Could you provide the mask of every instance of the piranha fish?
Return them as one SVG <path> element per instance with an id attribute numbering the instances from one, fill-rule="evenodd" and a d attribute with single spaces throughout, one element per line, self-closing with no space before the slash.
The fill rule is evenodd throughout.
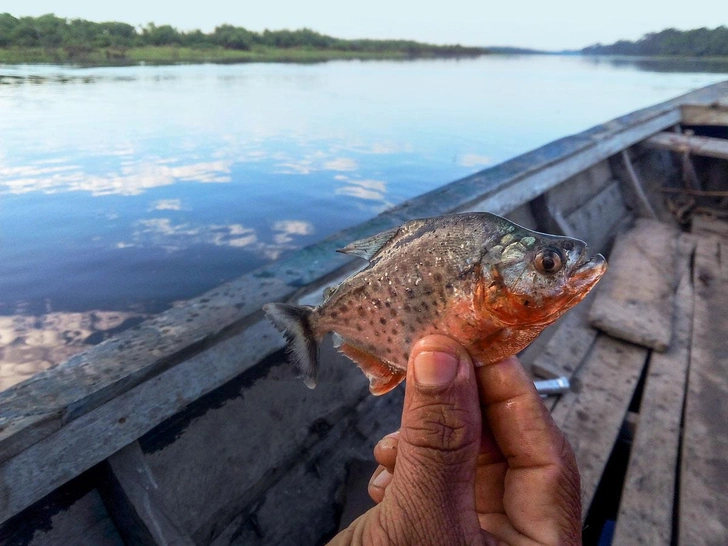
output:
<path id="1" fill-rule="evenodd" d="M 412 343 L 426 334 L 444 334 L 461 343 L 478 364 L 487 365 L 519 352 L 538 336 L 541 331 L 584 298 L 606 271 L 607 263 L 601 254 L 589 257 L 586 244 L 582 240 L 533 232 L 491 213 L 466 213 L 409 221 L 401 226 L 350 244 L 338 251 L 367 259 L 370 265 L 327 292 L 324 303 L 314 307 L 269 302 L 264 307 L 266 314 L 287 339 L 290 356 L 308 387 L 315 388 L 318 365 L 318 343 L 328 332 L 334 332 L 340 341 L 339 350 L 358 364 L 369 380 L 371 393 L 380 395 L 394 388 L 404 379 Z"/>

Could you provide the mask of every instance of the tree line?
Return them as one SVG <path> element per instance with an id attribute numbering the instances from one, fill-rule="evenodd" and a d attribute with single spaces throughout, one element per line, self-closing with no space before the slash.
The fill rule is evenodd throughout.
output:
<path id="1" fill-rule="evenodd" d="M 233 50 L 246 51 L 257 47 L 284 48 L 303 48 L 371 53 L 396 51 L 415 56 L 432 54 L 449 55 L 485 54 L 485 49 L 459 46 L 440 46 L 405 40 L 344 40 L 325 35 L 306 28 L 292 31 L 283 30 L 256 32 L 228 24 L 218 26 L 208 34 L 199 30 L 181 31 L 169 25 L 157 25 L 150 23 L 138 29 L 130 24 L 118 22 L 104 22 L 100 23 L 79 19 L 70 20 L 50 14 L 34 17 L 15 17 L 8 13 L 1 13 L 0 18 L 0 47 L 17 47 L 55 49 L 62 48 L 68 51 L 82 52 L 105 48 L 122 49 L 149 46 L 175 46 L 197 48 L 220 47 Z"/>
<path id="2" fill-rule="evenodd" d="M 728 27 L 721 26 L 714 29 L 702 28 L 684 31 L 671 28 L 655 33 L 650 33 L 635 41 L 620 40 L 613 44 L 609 45 L 596 44 L 583 49 L 581 53 L 588 54 L 629 55 L 652 56 L 693 56 L 697 57 L 718 56 L 728 56 Z"/>

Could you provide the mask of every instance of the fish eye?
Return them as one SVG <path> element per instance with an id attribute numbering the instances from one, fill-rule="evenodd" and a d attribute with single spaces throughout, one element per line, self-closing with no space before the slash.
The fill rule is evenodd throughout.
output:
<path id="1" fill-rule="evenodd" d="M 542 273 L 551 274 L 558 272 L 562 267 L 564 261 L 562 255 L 558 249 L 548 247 L 540 250 L 536 255 L 534 261 L 537 270 Z"/>

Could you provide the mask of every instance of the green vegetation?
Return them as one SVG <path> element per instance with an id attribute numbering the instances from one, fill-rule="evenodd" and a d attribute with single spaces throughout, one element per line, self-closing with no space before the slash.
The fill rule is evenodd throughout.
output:
<path id="1" fill-rule="evenodd" d="M 488 53 L 487 49 L 458 46 L 439 46 L 404 40 L 343 40 L 318 33 L 309 29 L 256 32 L 226 24 L 216 27 L 213 32 L 205 34 L 199 30 L 182 32 L 169 25 L 156 26 L 153 22 L 140 29 L 126 23 L 112 22 L 98 23 L 79 19 L 69 20 L 49 14 L 38 17 L 16 17 L 3 12 L 0 16 L 0 63 L 70 63 L 100 65 L 115 64 L 147 63 L 164 64 L 179 62 L 309 62 L 333 59 L 402 59 L 407 58 L 476 56 Z"/>
<path id="2" fill-rule="evenodd" d="M 589 54 L 628 55 L 651 56 L 678 56 L 707 57 L 728 56 L 728 28 L 723 25 L 712 30 L 705 28 L 683 31 L 672 28 L 656 33 L 647 34 L 635 42 L 621 40 L 611 45 L 596 44 L 583 49 L 582 53 Z"/>

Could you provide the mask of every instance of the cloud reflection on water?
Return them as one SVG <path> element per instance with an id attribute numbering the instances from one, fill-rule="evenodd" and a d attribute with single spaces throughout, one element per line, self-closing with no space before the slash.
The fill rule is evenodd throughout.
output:
<path id="1" fill-rule="evenodd" d="M 144 163 L 123 162 L 118 172 L 113 172 L 103 175 L 84 172 L 82 166 L 71 164 L 41 167 L 31 164 L 26 166 L 12 167 L 0 165 L 0 193 L 19 194 L 34 192 L 55 193 L 61 191 L 86 191 L 95 196 L 112 195 L 138 195 L 152 188 L 171 185 L 177 182 L 222 183 L 230 183 L 232 160 L 207 161 L 185 165 L 169 165 L 178 161 L 168 158 Z"/>
<path id="2" fill-rule="evenodd" d="M 300 220 L 283 220 L 275 222 L 269 234 L 261 233 L 257 229 L 239 224 L 227 224 L 194 225 L 187 223 L 175 223 L 169 217 L 135 221 L 131 242 L 116 242 L 115 247 L 119 249 L 130 248 L 161 248 L 169 252 L 180 252 L 196 245 L 212 245 L 220 247 L 230 247 L 244 249 L 254 252 L 268 259 L 276 259 L 285 251 L 301 247 L 295 237 L 309 236 L 315 234 L 315 228 L 312 223 Z"/>

